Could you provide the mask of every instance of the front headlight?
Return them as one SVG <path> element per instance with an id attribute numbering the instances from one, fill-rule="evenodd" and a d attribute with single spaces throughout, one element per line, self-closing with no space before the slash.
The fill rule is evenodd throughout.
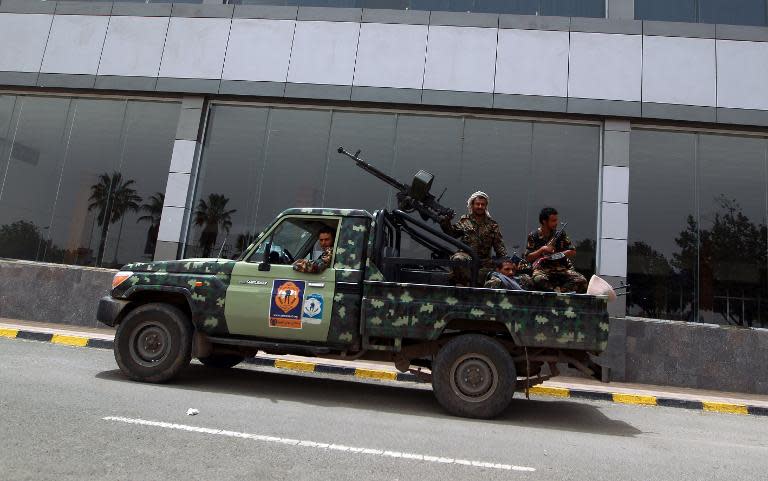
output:
<path id="1" fill-rule="evenodd" d="M 112 281 L 112 287 L 113 289 L 117 287 L 134 274 L 130 271 L 121 271 L 117 273 L 116 273 Z"/>

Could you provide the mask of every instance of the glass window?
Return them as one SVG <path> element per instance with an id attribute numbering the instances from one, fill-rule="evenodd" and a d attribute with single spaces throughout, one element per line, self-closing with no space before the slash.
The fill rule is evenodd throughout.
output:
<path id="1" fill-rule="evenodd" d="M 113 224 L 108 232 L 104 258 L 107 262 L 115 267 L 138 260 L 153 260 L 164 199 L 164 195 L 180 110 L 180 103 L 173 102 L 128 101 L 124 126 L 123 142 L 119 170 L 124 182 L 133 181 L 129 186 L 141 200 L 133 199 L 139 206 L 123 209 L 119 203 L 113 203 L 114 208 L 119 208 L 122 214 L 118 223 Z"/>
<path id="2" fill-rule="evenodd" d="M 641 20 L 673 21 L 680 22 L 697 22 L 697 17 L 696 0 L 635 0 L 635 18 Z"/>
<path id="3" fill-rule="evenodd" d="M 432 188 L 433 195 L 438 196 L 447 188 L 441 203 L 449 206 L 462 206 L 466 204 L 467 197 L 476 190 L 469 186 L 463 186 L 460 181 L 461 171 L 461 149 L 463 126 L 463 119 L 459 117 L 400 115 L 398 120 L 394 177 L 404 183 L 410 184 L 415 173 L 423 169 L 435 175 L 435 181 Z M 403 257 L 424 258 L 425 253 L 420 246 L 413 242 L 407 242 L 404 238 L 400 253 Z M 397 202 L 393 195 L 389 201 L 390 208 L 396 208 Z M 459 207 L 457 216 L 463 213 Z"/>
<path id="4" fill-rule="evenodd" d="M 716 135 L 700 135 L 698 144 L 699 200 L 699 321 L 711 323 L 762 327 L 768 325 L 768 306 L 766 276 L 768 246 L 766 239 L 766 139 Z"/>
<path id="5" fill-rule="evenodd" d="M 208 130 L 203 147 L 204 160 L 201 164 L 193 207 L 185 257 L 207 257 L 221 252 L 222 257 L 230 258 L 242 252 L 259 232 L 253 230 L 264 162 L 264 147 L 269 110 L 265 108 L 221 105 L 214 105 L 209 112 Z"/>
<path id="6" fill-rule="evenodd" d="M 257 231 L 261 231 L 283 210 L 289 207 L 312 207 L 322 205 L 327 165 L 331 119 L 331 110 L 291 109 L 276 109 L 271 109 L 266 140 L 266 162 L 264 166 L 261 188 L 257 190 L 258 197 L 255 224 Z"/>
<path id="7" fill-rule="evenodd" d="M 475 0 L 472 12 L 489 13 L 517 14 L 524 15 L 534 15 L 538 14 L 540 0 Z"/>
<path id="8" fill-rule="evenodd" d="M 565 230 L 578 252 L 573 260 L 575 268 L 588 278 L 595 272 L 595 261 L 597 226 L 596 214 L 598 203 L 598 169 L 600 128 L 593 125 L 542 123 L 533 123 L 532 164 L 532 174 L 528 181 L 530 187 L 526 226 L 530 232 L 539 226 L 538 216 L 541 209 L 548 206 L 558 209 L 561 222 L 569 222 Z"/>
<path id="9" fill-rule="evenodd" d="M 766 0 L 699 0 L 699 21 L 703 23 L 711 23 L 741 25 L 750 25 L 759 26 L 766 25 Z"/>
<path id="10" fill-rule="evenodd" d="M 65 249 L 65 253 L 52 251 L 45 254 L 45 261 L 85 265 L 105 265 L 104 252 L 108 230 L 112 227 L 118 228 L 126 212 L 138 209 L 141 200 L 135 189 L 135 180 L 125 178 L 119 170 L 119 163 L 124 142 L 125 101 L 75 99 L 73 121 L 64 155 L 63 168 L 50 232 L 53 243 Z"/>
<path id="11" fill-rule="evenodd" d="M 65 246 L 50 243 L 50 230 L 53 211 L 60 180 L 62 165 L 68 142 L 71 100 L 66 98 L 20 97 L 16 100 L 15 117 L 7 135 L 11 143 L 10 149 L 6 149 L 2 165 L 4 169 L 0 189 L 0 228 L 2 232 L 2 256 L 30 260 L 43 260 L 48 252 L 49 257 L 63 257 Z"/>
<path id="12" fill-rule="evenodd" d="M 508 252 L 517 251 L 521 254 L 525 247 L 527 202 L 529 184 L 527 180 L 531 173 L 531 148 L 533 124 L 529 122 L 467 118 L 465 123 L 460 182 L 466 192 L 463 200 L 457 201 L 456 206 L 462 210 L 457 215 L 465 214 L 466 199 L 475 190 L 482 190 L 490 196 L 489 211 L 500 225 Z"/>
<path id="13" fill-rule="evenodd" d="M 539 15 L 554 16 L 583 17 L 605 18 L 605 0 L 541 0 L 540 11 Z"/>
<path id="14" fill-rule="evenodd" d="M 631 286 L 628 302 L 628 314 L 633 315 L 665 319 L 694 320 L 694 292 L 698 253 L 698 226 L 695 201 L 695 160 L 696 134 L 642 130 L 633 130 L 631 134 L 630 153 L 629 224 L 628 255 L 628 282 Z"/>
<path id="15" fill-rule="evenodd" d="M 394 114 L 382 114 L 335 111 L 333 117 L 328 153 L 328 164 L 323 203 L 324 207 L 365 209 L 372 212 L 385 206 L 388 197 L 394 189 L 357 166 L 352 159 L 337 152 L 338 146 L 343 146 L 352 153 L 362 149 L 361 158 L 371 165 L 388 175 L 392 174 L 396 117 Z"/>
<path id="16" fill-rule="evenodd" d="M 179 104 L 140 102 L 146 109 L 134 110 L 132 101 L 21 96 L 15 99 L 14 113 L 9 124 L 0 123 L 1 178 L 0 183 L 0 256 L 62 263 L 116 267 L 131 260 L 151 259 L 153 253 L 146 250 L 147 237 L 136 224 L 141 214 L 145 199 L 153 193 L 164 191 L 178 116 Z M 0 102 L 0 122 L 4 122 L 3 114 L 5 103 Z M 159 211 L 154 224 L 159 226 Z"/>

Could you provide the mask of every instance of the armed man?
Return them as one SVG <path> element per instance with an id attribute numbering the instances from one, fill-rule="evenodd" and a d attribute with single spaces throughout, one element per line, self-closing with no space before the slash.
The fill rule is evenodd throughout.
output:
<path id="1" fill-rule="evenodd" d="M 471 195 L 467 202 L 468 214 L 461 216 L 458 222 L 452 224 L 450 218 L 444 216 L 440 218 L 439 223 L 442 229 L 446 234 L 459 239 L 474 250 L 478 256 L 481 263 L 480 279 L 484 280 L 487 274 L 494 266 L 491 255 L 491 249 L 495 252 L 496 257 L 507 257 L 507 252 L 498 223 L 492 219 L 488 211 L 489 196 L 483 192 L 479 191 Z M 466 264 L 471 258 L 470 253 L 459 251 L 451 256 L 451 260 L 458 261 L 464 261 L 463 265 L 454 269 L 452 273 L 452 279 L 455 285 L 462 286 L 467 286 L 471 284 L 470 267 Z"/>
<path id="2" fill-rule="evenodd" d="M 532 277 L 534 284 L 538 289 L 548 291 L 585 293 L 587 288 L 587 282 L 583 275 L 574 270 L 571 258 L 577 254 L 575 249 L 563 228 L 558 229 L 559 221 L 557 210 L 551 207 L 547 207 L 541 210 L 539 217 L 540 226 L 528 235 L 526 251 L 526 260 L 534 264 Z"/>
<path id="3" fill-rule="evenodd" d="M 319 257 L 315 260 L 305 259 L 298 259 L 293 264 L 293 269 L 298 272 L 309 273 L 321 273 L 331 265 L 335 235 L 335 231 L 327 226 L 323 226 L 318 233 L 318 245 L 322 251 Z"/>

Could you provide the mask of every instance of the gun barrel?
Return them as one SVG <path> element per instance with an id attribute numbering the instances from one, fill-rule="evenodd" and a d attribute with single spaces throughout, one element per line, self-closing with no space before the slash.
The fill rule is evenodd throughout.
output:
<path id="1" fill-rule="evenodd" d="M 343 146 L 340 146 L 337 150 L 339 153 L 347 156 L 354 160 L 356 164 L 364 170 L 402 192 L 407 192 L 409 188 L 405 185 L 361 159 L 358 155 L 360 153 L 353 154 L 345 150 Z"/>

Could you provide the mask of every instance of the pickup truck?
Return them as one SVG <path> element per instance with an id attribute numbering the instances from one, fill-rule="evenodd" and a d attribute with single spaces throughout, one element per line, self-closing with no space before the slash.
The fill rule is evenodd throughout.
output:
<path id="1" fill-rule="evenodd" d="M 473 253 L 468 246 L 404 211 L 296 208 L 283 211 L 238 259 L 189 259 L 126 264 L 114 277 L 110 294 L 99 301 L 97 320 L 117 329 L 113 351 L 118 365 L 129 378 L 145 382 L 165 382 L 175 377 L 194 357 L 207 366 L 226 369 L 260 352 L 340 359 L 359 359 L 392 362 L 399 371 L 416 373 L 431 382 L 436 399 L 449 413 L 463 417 L 492 418 L 507 409 L 514 394 L 557 374 L 556 363 L 563 363 L 599 378 L 599 354 L 606 348 L 609 326 L 606 296 L 479 288 L 478 262 L 472 260 L 473 286 L 450 286 L 451 254 L 460 249 Z M 332 266 L 318 273 L 301 273 L 291 267 L 296 259 L 316 259 L 318 232 L 329 227 L 335 231 Z"/>

